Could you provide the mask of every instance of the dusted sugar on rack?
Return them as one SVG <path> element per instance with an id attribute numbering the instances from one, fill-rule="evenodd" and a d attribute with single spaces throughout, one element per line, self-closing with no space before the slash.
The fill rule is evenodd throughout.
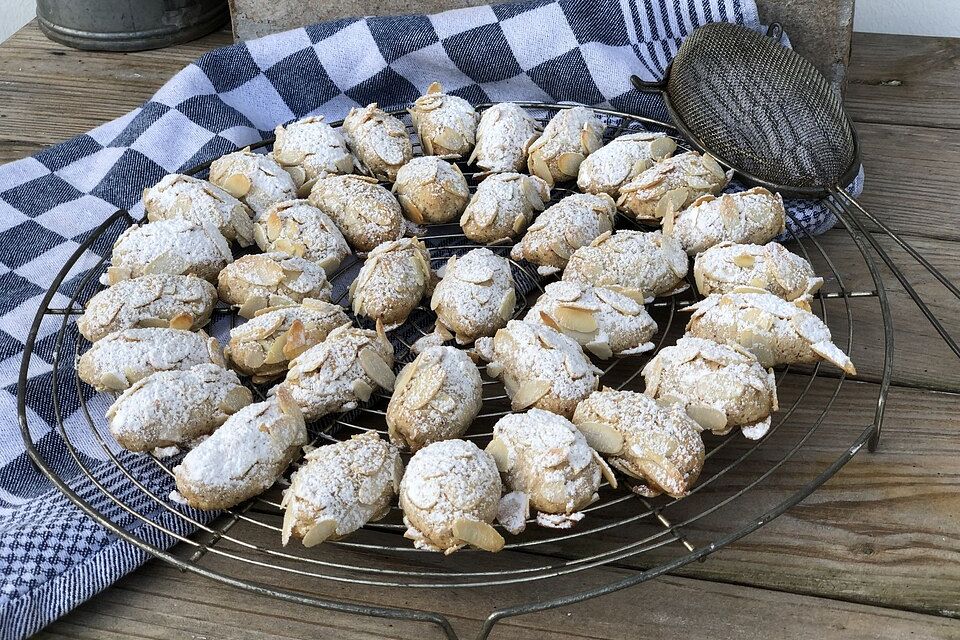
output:
<path id="1" fill-rule="evenodd" d="M 603 146 L 604 120 L 591 108 L 557 109 L 554 117 L 535 119 L 520 105 L 493 107 L 481 115 L 472 159 L 483 171 L 471 173 L 464 161 L 403 153 L 411 128 L 373 106 L 354 110 L 346 139 L 374 177 L 338 173 L 346 161 L 337 127 L 314 121 L 289 124 L 270 155 L 237 151 L 217 166 L 259 171 L 278 161 L 294 182 L 307 181 L 308 201 L 293 193 L 261 210 L 251 229 L 258 252 L 234 256 L 214 223 L 198 228 L 189 214 L 149 223 L 138 233 L 160 239 L 171 224 L 191 239 L 205 237 L 220 263 L 191 266 L 163 257 L 140 276 L 123 250 L 115 251 L 112 269 L 119 283 L 90 300 L 81 325 L 96 344 L 81 357 L 82 378 L 101 389 L 128 389 L 107 415 L 118 442 L 137 452 L 172 445 L 192 449 L 171 472 L 185 503 L 201 509 L 229 509 L 270 489 L 308 446 L 282 498 L 278 544 L 299 540 L 308 548 L 359 533 L 368 524 L 394 536 L 403 530 L 416 548 L 450 553 L 468 546 L 492 552 L 507 546 L 502 531 L 521 536 L 532 522 L 548 541 L 556 528 L 592 532 L 583 515 L 627 498 L 622 485 L 645 500 L 664 494 L 678 500 L 693 491 L 708 456 L 701 431 L 723 436 L 738 426 L 748 438 L 762 438 L 778 408 L 775 379 L 766 365 L 786 361 L 789 354 L 756 353 L 766 339 L 785 342 L 777 322 L 800 323 L 797 335 L 818 336 L 806 349 L 830 350 L 805 300 L 821 283 L 808 263 L 779 244 L 733 244 L 730 238 L 760 242 L 781 225 L 776 196 L 755 191 L 685 202 L 695 188 L 717 191 L 729 177 L 707 155 L 674 153 L 673 137 L 629 129 Z M 422 130 L 416 138 L 425 152 L 460 148 L 445 112 L 469 130 L 468 113 L 450 96 L 432 93 L 412 109 Z M 691 272 L 688 248 L 675 237 L 687 214 L 719 201 L 741 203 L 739 223 L 710 238 Z M 640 228 L 618 208 L 613 196 L 637 198 L 628 185 L 655 174 L 687 186 L 649 189 L 666 216 L 663 230 Z M 746 283 L 797 310 L 767 324 L 759 310 L 724 319 Z M 214 340 L 194 332 L 216 313 L 236 314 L 223 359 Z M 671 347 L 666 338 L 683 293 L 694 314 L 687 335 Z M 332 146 L 308 171 L 306 148 L 329 138 Z M 131 331 L 170 331 L 169 341 L 149 332 L 144 347 L 127 347 Z M 185 269 L 216 281 L 220 307 L 208 281 L 178 273 Z M 550 179 L 525 174 L 523 158 Z M 742 330 L 758 320 L 771 334 Z M 548 124 L 537 143 L 531 122 Z M 702 294 L 717 292 L 697 303 L 691 280 Z M 661 350 L 648 357 L 660 328 Z M 754 225 L 763 206 L 770 215 Z"/>

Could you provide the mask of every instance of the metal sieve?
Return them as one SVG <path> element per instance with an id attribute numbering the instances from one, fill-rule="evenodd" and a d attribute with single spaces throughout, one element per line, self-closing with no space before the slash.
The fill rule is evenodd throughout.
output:
<path id="1" fill-rule="evenodd" d="M 707 24 L 694 31 L 681 45 L 661 82 L 646 82 L 633 75 L 630 80 L 639 91 L 661 93 L 675 126 L 697 147 L 738 172 L 741 180 L 776 191 L 788 197 L 827 198 L 825 204 L 842 219 L 855 210 L 896 240 L 897 244 L 960 300 L 960 289 L 919 253 L 861 205 L 843 189 L 854 180 L 861 167 L 859 140 L 852 122 L 843 109 L 841 96 L 809 61 L 780 43 L 782 30 L 779 24 L 771 24 L 765 35 L 745 26 L 722 22 Z M 851 215 L 849 220 L 883 260 L 952 351 L 960 357 L 960 348 L 887 252 L 865 229 L 859 218 Z"/>

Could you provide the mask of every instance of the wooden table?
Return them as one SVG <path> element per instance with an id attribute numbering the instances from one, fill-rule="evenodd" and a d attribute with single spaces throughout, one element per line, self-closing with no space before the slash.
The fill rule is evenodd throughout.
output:
<path id="1" fill-rule="evenodd" d="M 894 279 L 886 278 L 897 330 L 897 370 L 888 403 L 885 438 L 877 454 L 861 453 L 824 487 L 780 518 L 728 548 L 666 577 L 573 607 L 507 620 L 493 635 L 497 638 L 557 637 L 664 638 L 960 638 L 960 398 L 960 364 L 936 341 Z M 956 282 L 960 276 L 960 40 L 856 34 L 846 103 L 861 135 L 868 176 L 864 201 Z M 99 638 L 379 638 L 440 637 L 435 628 L 342 615 L 257 597 L 174 569 L 160 562 L 151 562 L 48 627 L 42 637 Z M 16 159 L 121 115 L 147 98 L 178 69 L 204 51 L 230 42 L 225 31 L 186 45 L 155 52 L 120 54 L 79 52 L 48 42 L 31 23 L 0 47 L 0 162 Z M 492 607 L 482 596 L 447 597 L 441 602 L 420 592 L 365 595 L 340 587 L 320 586 L 328 596 L 356 600 L 370 599 L 395 606 L 440 606 L 462 629 L 475 630 L 480 613 Z M 875 310 L 856 318 L 862 349 L 853 354 L 863 374 L 853 394 L 876 395 L 877 363 L 873 353 L 881 332 Z M 840 259 L 852 249 L 842 233 L 830 232 L 823 240 Z M 861 410 L 840 406 L 836 423 L 868 424 Z M 924 294 L 943 301 L 943 293 L 916 269 L 909 269 Z M 957 306 L 934 304 L 956 336 L 960 334 Z M 609 574 L 626 575 L 637 569 L 629 564 L 610 568 Z M 799 465 L 794 471 L 798 485 L 809 472 Z M 574 574 L 564 586 L 574 590 L 582 579 Z"/>

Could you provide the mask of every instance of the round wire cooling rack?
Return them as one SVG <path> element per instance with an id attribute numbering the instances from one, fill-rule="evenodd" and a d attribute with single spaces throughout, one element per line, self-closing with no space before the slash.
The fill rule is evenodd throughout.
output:
<path id="1" fill-rule="evenodd" d="M 498 599 L 476 635 L 483 640 L 503 618 L 560 607 L 629 587 L 701 559 L 759 528 L 811 494 L 866 445 L 877 447 L 893 365 L 893 329 L 889 304 L 874 254 L 890 265 L 889 256 L 859 218 L 861 209 L 854 199 L 833 198 L 825 203 L 841 222 L 839 231 L 858 251 L 862 269 L 854 279 L 847 260 L 839 264 L 826 244 L 794 223 L 790 248 L 810 261 L 827 282 L 816 298 L 816 310 L 831 327 L 837 344 L 849 354 L 854 346 L 854 304 L 866 299 L 883 320 L 883 339 L 876 347 L 881 363 L 874 395 L 854 394 L 842 373 L 821 366 L 783 367 L 776 371 L 781 407 L 768 434 L 754 442 L 740 436 L 706 437 L 706 461 L 700 479 L 686 498 L 647 498 L 604 485 L 582 521 L 572 529 L 545 529 L 532 524 L 521 536 L 511 536 L 500 555 L 466 549 L 448 557 L 417 549 L 404 538 L 399 508 L 343 540 L 310 548 L 280 546 L 280 484 L 261 496 L 219 514 L 205 514 L 183 506 L 170 496 L 177 457 L 166 458 L 122 452 L 107 432 L 103 415 L 108 403 L 77 379 L 73 363 L 87 345 L 72 322 L 96 290 L 114 239 L 134 221 L 126 211 L 118 211 L 92 232 L 65 264 L 42 300 L 26 343 L 18 390 L 18 410 L 27 454 L 61 491 L 104 527 L 143 550 L 180 568 L 259 594 L 340 612 L 433 623 L 450 639 L 457 637 L 445 604 L 443 589 L 495 589 Z M 55 419 L 54 428 L 77 473 L 69 475 L 37 441 L 42 429 L 31 425 L 26 402 L 28 380 L 41 328 L 54 321 L 51 384 L 46 389 Z M 598 362 L 604 386 L 640 389 L 639 371 L 648 359 L 683 332 L 679 309 L 696 300 L 693 284 L 685 292 L 655 301 L 650 309 L 660 328 L 656 349 L 646 354 Z M 388 396 L 379 393 L 357 411 L 325 418 L 309 427 L 315 445 L 335 442 L 370 428 L 385 434 L 384 411 Z M 436 590 L 436 610 L 369 605 L 370 594 L 326 596 L 336 584 L 359 585 L 377 595 L 397 589 Z M 484 407 L 465 437 L 484 447 L 496 420 L 510 411 L 501 383 L 484 377 Z M 455 225 L 432 225 L 423 236 L 434 267 L 477 246 L 466 239 Z M 607 125 L 606 140 L 633 130 L 667 131 L 683 149 L 688 146 L 666 122 L 596 108 Z M 389 334 L 397 349 L 397 368 L 412 358 L 411 343 L 431 331 L 433 315 L 421 306 L 406 324 Z M 547 282 L 530 264 L 510 260 L 519 293 L 515 317 L 521 315 Z M 354 255 L 332 277 L 335 301 L 341 302 L 362 261 Z M 832 411 L 840 399 L 848 403 L 856 395 L 863 422 L 840 421 Z M 218 306 L 210 332 L 222 338 L 237 320 L 233 311 Z M 519 103 L 543 124 L 567 104 Z M 618 217 L 617 228 L 637 227 L 628 218 Z M 907 251 L 913 250 L 886 228 L 880 228 Z M 570 193 L 564 188 L 555 188 L 551 203 Z M 474 190 L 477 176 L 460 165 Z M 492 246 L 492 250 L 507 256 L 509 246 Z M 575 584 L 562 577 L 582 572 Z M 209 162 L 188 173 L 204 174 Z M 266 149 L 271 139 L 252 146 Z M 263 398 L 266 387 L 252 387 Z M 521 588 L 537 582 L 536 591 Z"/>

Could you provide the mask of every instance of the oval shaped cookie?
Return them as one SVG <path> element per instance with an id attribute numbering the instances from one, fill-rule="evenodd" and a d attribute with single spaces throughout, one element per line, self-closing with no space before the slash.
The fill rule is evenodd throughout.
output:
<path id="1" fill-rule="evenodd" d="M 303 418 L 296 404 L 280 392 L 277 398 L 246 406 L 234 414 L 208 438 L 187 454 L 178 466 L 173 469 L 177 490 L 191 507 L 206 510 L 227 509 L 261 493 L 274 484 L 293 460 L 299 456 L 301 447 L 307 443 L 307 434 Z"/>
<path id="2" fill-rule="evenodd" d="M 252 391 L 243 386 L 235 373 L 215 364 L 200 364 L 185 370 L 158 371 L 138 381 L 120 395 L 106 413 L 110 431 L 119 444 L 130 451 L 142 452 L 161 447 L 184 445 L 214 431 L 232 415 L 253 401 Z"/>
<path id="3" fill-rule="evenodd" d="M 329 301 L 331 287 L 322 267 L 310 261 L 280 253 L 265 253 L 244 255 L 222 271 L 218 280 L 218 293 L 223 302 L 238 307 L 238 313 L 244 318 L 253 318 L 256 312 L 269 306 L 281 306 L 298 303 L 307 298 Z"/>
<path id="4" fill-rule="evenodd" d="M 93 296 L 86 304 L 83 315 L 77 320 L 78 331 L 88 340 L 94 342 L 114 332 L 137 327 L 167 327 L 196 330 L 207 324 L 217 300 L 216 288 L 204 279 L 187 275 L 151 274 L 128 280 L 123 280 Z"/>
<path id="5" fill-rule="evenodd" d="M 134 328 L 113 333 L 94 343 L 92 347 L 80 357 L 77 368 L 79 378 L 99 391 L 121 391 L 143 378 L 158 371 L 184 370 L 200 364 L 212 363 L 224 367 L 224 361 L 218 341 L 204 333 L 170 328 Z"/>
<path id="6" fill-rule="evenodd" d="M 482 382 L 478 368 L 464 351 L 449 346 L 431 346 L 400 370 L 386 413 L 388 432 L 391 441 L 412 451 L 416 451 L 433 442 L 462 436 L 480 411 L 482 404 Z"/>
<path id="7" fill-rule="evenodd" d="M 210 281 L 215 281 L 220 271 L 234 259 L 226 240 L 213 224 L 200 225 L 185 219 L 175 218 L 155 222 L 142 226 L 133 224 L 117 238 L 106 275 L 106 282 L 111 285 L 124 280 L 150 274 L 195 275 Z"/>
<path id="8" fill-rule="evenodd" d="M 226 191 L 207 181 L 181 174 L 171 174 L 166 176 L 153 186 L 143 191 L 143 203 L 147 220 L 152 223 L 160 220 L 178 218 L 185 219 L 200 225 L 207 223 L 213 224 L 228 241 L 236 241 L 242 248 L 253 244 L 252 212 L 248 207 Z"/>

